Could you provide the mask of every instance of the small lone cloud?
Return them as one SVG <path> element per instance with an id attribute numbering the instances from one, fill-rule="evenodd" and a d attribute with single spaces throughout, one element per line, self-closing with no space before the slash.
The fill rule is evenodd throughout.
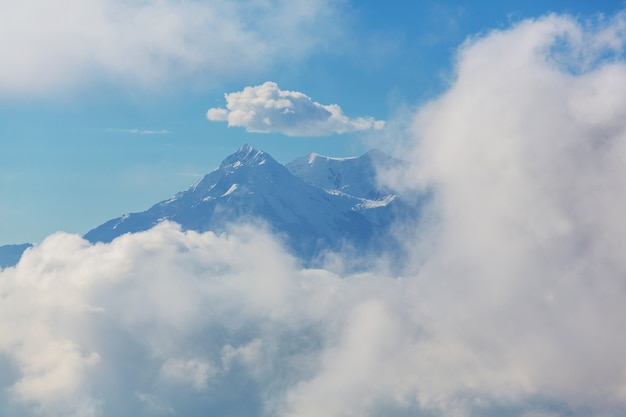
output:
<path id="1" fill-rule="evenodd" d="M 132 129 L 107 128 L 107 131 L 114 133 L 123 133 L 141 135 L 163 135 L 168 134 L 171 132 L 165 129 L 157 130 Z"/>
<path id="2" fill-rule="evenodd" d="M 228 121 L 228 126 L 245 127 L 248 132 L 267 133 L 275 132 L 285 134 L 289 136 L 321 136 L 369 130 L 378 130 L 384 127 L 385 122 L 371 117 L 362 117 L 351 119 L 345 115 L 338 104 L 322 105 L 301 92 L 282 90 L 278 87 L 277 83 L 268 81 L 261 85 L 244 87 L 243 91 L 225 94 L 226 102 L 226 108 L 210 108 L 207 113 L 207 119 L 211 121 Z"/>

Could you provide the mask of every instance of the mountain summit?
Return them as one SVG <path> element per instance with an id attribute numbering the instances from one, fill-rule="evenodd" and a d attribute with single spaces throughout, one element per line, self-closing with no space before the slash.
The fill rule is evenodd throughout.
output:
<path id="1" fill-rule="evenodd" d="M 222 232 L 231 223 L 262 221 L 282 237 L 286 246 L 308 263 L 326 250 L 338 250 L 344 243 L 361 250 L 384 244 L 384 239 L 400 205 L 395 196 L 375 183 L 376 163 L 392 163 L 396 161 L 378 151 L 355 158 L 338 159 L 311 154 L 284 166 L 275 161 L 270 155 L 249 145 L 244 145 L 222 162 L 218 168 L 187 189 L 166 200 L 156 204 L 144 212 L 127 214 L 102 224 L 87 233 L 84 237 L 92 242 L 108 242 L 125 233 L 147 230 L 162 221 L 167 220 L 179 223 L 184 230 Z"/>
<path id="2" fill-rule="evenodd" d="M 262 165 L 266 163 L 269 158 L 273 162 L 276 162 L 269 155 L 262 151 L 256 149 L 249 144 L 245 144 L 238 149 L 235 153 L 229 156 L 221 163 L 220 168 L 226 170 L 231 169 L 235 169 L 243 165 L 249 166 Z"/>
<path id="3" fill-rule="evenodd" d="M 342 193 L 361 198 L 372 200 L 378 200 L 385 199 L 394 193 L 390 190 L 378 184 L 377 173 L 380 170 L 402 165 L 404 162 L 388 155 L 379 150 L 374 149 L 359 157 L 335 158 L 312 153 L 296 159 L 286 165 L 290 172 L 308 183 L 330 192 Z"/>

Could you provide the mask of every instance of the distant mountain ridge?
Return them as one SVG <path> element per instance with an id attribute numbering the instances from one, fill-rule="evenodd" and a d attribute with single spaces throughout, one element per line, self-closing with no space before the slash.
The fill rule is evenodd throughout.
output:
<path id="1" fill-rule="evenodd" d="M 278 163 L 269 154 L 245 144 L 222 162 L 219 168 L 208 174 L 188 189 L 139 213 L 132 213 L 111 220 L 86 233 L 85 238 L 92 242 L 109 242 L 121 234 L 146 230 L 165 220 L 179 223 L 184 230 L 209 231 L 221 232 L 229 223 L 260 220 L 268 224 L 273 231 L 283 236 L 287 247 L 303 260 L 310 260 L 327 250 L 338 250 L 341 245 L 348 244 L 358 249 L 370 248 L 375 240 L 387 231 L 392 214 L 392 206 L 396 196 L 378 187 L 374 180 L 374 156 L 369 153 L 362 157 L 346 159 L 334 159 L 318 156 L 308 165 L 301 158 L 285 166 Z M 334 181 L 340 189 L 330 189 L 327 168 L 336 174 Z M 359 182 L 350 184 L 339 178 L 345 178 Z"/>
<path id="2" fill-rule="evenodd" d="M 33 245 L 26 243 L 24 244 L 18 244 L 6 245 L 0 246 L 0 268 L 4 268 L 8 267 L 13 266 L 18 262 L 22 255 L 25 250 Z"/>
<path id="3" fill-rule="evenodd" d="M 382 200 L 394 194 L 391 190 L 378 184 L 377 173 L 379 169 L 402 165 L 404 162 L 390 156 L 374 148 L 360 157 L 342 158 L 335 158 L 312 153 L 296 159 L 285 165 L 291 173 L 309 183 L 330 192 L 338 192 L 361 198 L 372 200 Z"/>
<path id="4" fill-rule="evenodd" d="M 379 251 L 392 246 L 391 227 L 396 219 L 415 218 L 417 211 L 388 189 L 379 185 L 376 176 L 378 167 L 391 167 L 403 162 L 376 150 L 355 158 L 332 158 L 312 153 L 282 166 L 268 154 L 249 145 L 243 145 L 234 153 L 226 157 L 219 167 L 188 188 L 142 212 L 125 214 L 90 230 L 83 236 L 90 242 L 109 242 L 123 234 L 144 231 L 165 220 L 179 223 L 184 230 L 223 232 L 231 223 L 250 222 L 262 222 L 282 238 L 286 247 L 308 265 L 326 251 L 336 251 L 346 245 L 360 251 L 375 250 Z"/>

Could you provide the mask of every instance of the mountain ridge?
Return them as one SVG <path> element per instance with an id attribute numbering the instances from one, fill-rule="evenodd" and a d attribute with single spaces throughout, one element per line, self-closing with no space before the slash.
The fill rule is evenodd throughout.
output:
<path id="1" fill-rule="evenodd" d="M 414 210 L 397 195 L 378 183 L 376 175 L 377 169 L 402 162 L 375 149 L 357 157 L 335 158 L 311 153 L 284 165 L 280 164 L 268 153 L 245 144 L 232 154 L 227 156 L 218 167 L 185 190 L 140 212 L 128 213 L 108 221 L 88 231 L 83 237 L 91 242 L 109 242 L 123 234 L 144 231 L 165 220 L 176 222 L 185 230 L 223 232 L 233 223 L 261 221 L 282 239 L 285 247 L 309 266 L 326 251 L 337 251 L 346 245 L 360 251 L 377 250 L 389 246 L 391 225 L 399 218 L 412 216 Z"/>
<path id="2" fill-rule="evenodd" d="M 389 188 L 379 184 L 377 173 L 382 169 L 387 169 L 393 166 L 403 165 L 403 161 L 392 157 L 377 149 L 373 149 L 358 157 L 338 158 L 330 157 L 311 152 L 284 165 L 294 174 L 306 182 L 330 192 L 335 191 L 370 200 L 380 200 L 394 194 Z"/>
<path id="3" fill-rule="evenodd" d="M 28 248 L 32 247 L 32 244 L 28 243 L 24 243 L 22 244 L 14 244 L 4 245 L 0 246 L 0 268 L 5 268 L 13 266 L 17 264 L 22 255 Z"/>

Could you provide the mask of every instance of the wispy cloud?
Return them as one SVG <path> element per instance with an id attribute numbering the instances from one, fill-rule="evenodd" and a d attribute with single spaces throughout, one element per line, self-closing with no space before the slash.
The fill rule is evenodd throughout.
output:
<path id="1" fill-rule="evenodd" d="M 245 127 L 248 132 L 268 133 L 273 132 L 281 133 L 291 136 L 320 136 L 384 128 L 384 122 L 370 117 L 348 118 L 338 104 L 322 105 L 301 92 L 281 90 L 276 83 L 268 81 L 261 85 L 246 87 L 242 91 L 224 94 L 227 102 L 226 108 L 210 108 L 207 113 L 207 118 L 212 121 L 227 121 L 229 126 L 240 127 Z"/>
<path id="2" fill-rule="evenodd" d="M 107 79 L 134 85 L 155 87 L 173 79 L 200 78 L 204 81 L 227 78 L 288 60 L 296 60 L 339 35 L 337 0 L 322 0 L 313 2 L 306 0 L 237 1 L 151 0 L 144 1 L 94 0 L 88 2 L 76 0 L 24 0 L 16 2 L 4 1 L 0 4 L 0 56 L 12 65 L 0 65 L 0 93 L 37 94 L 70 88 L 97 79 Z"/>
<path id="3" fill-rule="evenodd" d="M 163 135 L 171 133 L 171 132 L 165 129 L 157 130 L 132 129 L 111 128 L 107 128 L 107 132 L 118 133 L 124 133 L 138 135 Z"/>

